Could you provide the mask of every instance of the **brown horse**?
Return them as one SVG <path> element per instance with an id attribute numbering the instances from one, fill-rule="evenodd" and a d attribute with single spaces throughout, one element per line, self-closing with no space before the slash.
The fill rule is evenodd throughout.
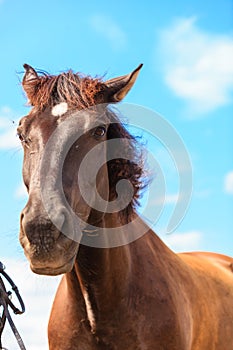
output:
<path id="1" fill-rule="evenodd" d="M 20 222 L 20 241 L 34 273 L 50 275 L 64 274 L 56 294 L 49 323 L 49 346 L 51 350 L 116 350 L 215 350 L 233 350 L 233 259 L 219 254 L 209 253 L 196 253 L 174 254 L 138 216 L 136 209 L 140 189 L 144 186 L 144 173 L 136 141 L 124 127 L 108 104 L 121 101 L 134 84 L 141 66 L 128 75 L 106 81 L 68 72 L 53 76 L 36 72 L 32 67 L 24 65 L 26 71 L 23 81 L 23 86 L 32 107 L 31 112 L 20 120 L 18 134 L 24 149 L 23 178 L 29 194 L 28 202 L 22 212 Z M 119 180 L 127 180 L 126 188 L 120 195 L 117 186 Z M 118 141 L 118 147 L 109 147 L 109 141 Z M 116 203 L 115 210 L 107 206 Z M 94 156 L 86 157 L 95 149 Z M 72 123 L 65 124 L 71 117 Z M 91 171 L 98 164 L 98 170 Z M 97 204 L 102 200 L 101 209 Z M 96 181 L 91 181 L 92 174 Z"/>

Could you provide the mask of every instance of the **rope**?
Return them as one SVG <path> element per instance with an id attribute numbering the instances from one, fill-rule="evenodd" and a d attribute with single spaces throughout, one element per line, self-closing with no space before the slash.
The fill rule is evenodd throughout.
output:
<path id="1" fill-rule="evenodd" d="M 21 310 L 16 307 L 10 299 L 10 297 L 12 294 L 11 292 L 7 292 L 3 281 L 1 277 L 0 278 L 0 306 L 4 307 L 3 308 L 3 311 L 1 316 L 0 317 L 0 350 L 6 350 L 8 349 L 2 347 L 1 338 L 2 333 L 7 319 L 8 323 L 9 321 L 10 326 L 15 337 L 21 350 L 26 350 L 25 346 L 21 337 L 13 321 L 8 309 L 8 305 L 12 309 L 15 314 L 21 314 L 25 312 L 25 308 L 24 303 L 17 287 L 9 276 L 5 271 L 4 272 L 5 267 L 0 261 L 0 273 L 8 282 L 11 286 L 19 302 L 21 309 Z"/>

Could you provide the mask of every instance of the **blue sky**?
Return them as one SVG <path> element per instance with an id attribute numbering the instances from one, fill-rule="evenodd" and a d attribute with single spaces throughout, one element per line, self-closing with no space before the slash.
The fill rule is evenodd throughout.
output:
<path id="1" fill-rule="evenodd" d="M 116 2 L 102 1 L 48 1 L 42 0 L 38 3 L 30 1 L 0 0 L 0 43 L 1 47 L 0 66 L 0 159 L 1 163 L 0 200 L 1 241 L 0 252 L 1 259 L 15 259 L 19 262 L 25 261 L 18 239 L 19 214 L 26 201 L 22 186 L 21 174 L 22 152 L 15 135 L 16 123 L 19 118 L 29 112 L 20 84 L 24 62 L 36 68 L 43 69 L 54 74 L 71 68 L 75 71 L 110 78 L 130 72 L 140 63 L 144 64 L 137 82 L 125 101 L 143 106 L 157 112 L 173 126 L 185 143 L 192 162 L 193 178 L 193 193 L 190 206 L 182 222 L 173 234 L 165 236 L 165 226 L 177 199 L 177 176 L 174 166 L 166 149 L 148 135 L 148 144 L 163 171 L 166 182 L 166 207 L 155 229 L 174 250 L 208 250 L 233 255 L 233 214 L 233 161 L 232 157 L 233 143 L 233 104 L 233 1 L 167 1 L 159 2 L 153 1 L 137 2 L 122 0 Z M 156 204 L 156 192 L 147 214 L 152 221 Z M 36 349 L 36 345 L 31 344 L 31 349 Z"/>

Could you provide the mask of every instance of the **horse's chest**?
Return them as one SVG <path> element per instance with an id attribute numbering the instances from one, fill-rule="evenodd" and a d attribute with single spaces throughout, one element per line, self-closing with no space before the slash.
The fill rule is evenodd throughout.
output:
<path id="1" fill-rule="evenodd" d="M 113 329 L 112 329 L 106 325 L 105 329 L 107 331 L 100 331 L 94 334 L 91 331 L 89 323 L 87 319 L 81 321 L 77 328 L 77 324 L 71 324 L 66 328 L 66 332 L 62 333 L 60 329 L 59 333 L 55 332 L 53 337 L 50 333 L 50 350 L 117 350 L 121 349 L 134 350 L 148 350 L 152 348 L 139 339 L 137 332 L 123 325 Z"/>
<path id="2" fill-rule="evenodd" d="M 50 350 L 120 350 L 150 350 L 156 348 L 156 350 L 162 350 L 166 349 L 166 345 L 169 344 L 169 349 L 178 350 L 185 349 L 181 344 L 180 337 L 174 336 L 177 332 L 175 319 L 171 316 L 171 312 L 167 312 L 167 303 L 162 302 L 163 307 L 159 304 L 155 307 L 150 303 L 151 307 L 147 309 L 137 307 L 136 309 L 132 310 L 127 307 L 123 307 L 111 312 L 107 317 L 103 317 L 104 321 L 96 324 L 96 331 L 92 329 L 90 320 L 88 318 L 88 314 L 85 315 L 83 308 L 82 313 L 72 314 L 69 318 L 66 312 L 66 319 L 64 319 L 65 309 L 63 315 L 63 325 L 58 330 L 58 325 L 54 321 L 49 324 L 54 326 L 50 329 Z M 55 320 L 60 319 L 57 314 Z M 163 317 L 160 316 L 158 321 L 158 315 L 163 315 Z"/>

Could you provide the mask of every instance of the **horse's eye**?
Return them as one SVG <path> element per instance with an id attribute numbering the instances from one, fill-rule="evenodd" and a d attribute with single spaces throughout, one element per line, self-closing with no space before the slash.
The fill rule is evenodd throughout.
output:
<path id="1" fill-rule="evenodd" d="M 105 126 L 98 126 L 94 131 L 93 135 L 97 138 L 99 138 L 104 136 L 106 132 L 106 130 Z"/>
<path id="2" fill-rule="evenodd" d="M 17 133 L 17 135 L 20 141 L 23 142 L 25 141 L 25 136 L 24 138 L 23 134 L 19 133 Z"/>
<path id="3" fill-rule="evenodd" d="M 23 144 L 28 147 L 30 147 L 27 145 L 31 142 L 30 138 L 28 138 L 23 134 L 19 132 L 18 131 L 17 135 L 22 144 Z"/>

